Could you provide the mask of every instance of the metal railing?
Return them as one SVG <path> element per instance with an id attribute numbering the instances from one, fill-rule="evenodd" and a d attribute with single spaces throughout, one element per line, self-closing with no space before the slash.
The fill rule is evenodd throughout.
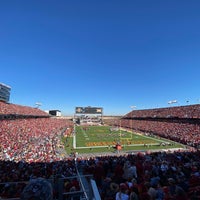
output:
<path id="1" fill-rule="evenodd" d="M 53 199 L 56 200 L 69 200 L 73 199 L 88 200 L 100 200 L 97 187 L 96 188 L 96 183 L 93 179 L 93 175 L 80 175 L 78 172 L 78 175 L 64 178 L 58 178 L 48 179 L 52 186 L 52 188 L 56 189 Z M 22 181 L 20 182 L 12 182 L 0 183 L 0 200 L 18 200 L 21 198 L 14 192 L 20 192 L 16 190 L 18 189 L 16 188 L 21 188 L 22 193 L 23 189 L 28 183 L 27 181 Z M 74 180 L 78 181 L 80 189 L 80 190 L 71 191 L 67 191 L 65 187 L 65 183 L 73 181 Z M 9 193 L 9 190 L 13 192 Z"/>

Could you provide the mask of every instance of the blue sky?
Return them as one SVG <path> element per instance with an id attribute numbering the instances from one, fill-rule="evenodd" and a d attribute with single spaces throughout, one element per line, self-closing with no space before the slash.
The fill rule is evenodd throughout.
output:
<path id="1" fill-rule="evenodd" d="M 41 110 L 58 109 L 65 115 L 73 114 L 76 106 L 91 106 L 104 107 L 104 115 L 123 115 L 129 112 L 133 105 L 138 109 L 144 109 L 169 106 L 167 102 L 175 99 L 179 102 L 173 105 L 187 105 L 186 100 L 191 104 L 200 103 L 200 11 L 200 0 L 194 0 L 150 0 L 95 0 L 53 0 L 32 0 L 26 1 L 18 0 L 0 1 L 0 81 L 12 87 L 10 102 L 22 105 L 35 106 L 35 102 L 42 102 Z"/>

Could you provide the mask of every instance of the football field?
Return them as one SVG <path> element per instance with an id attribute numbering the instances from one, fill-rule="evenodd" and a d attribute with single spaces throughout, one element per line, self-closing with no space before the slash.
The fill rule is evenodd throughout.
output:
<path id="1" fill-rule="evenodd" d="M 120 144 L 122 147 L 122 151 L 132 151 L 130 150 L 144 151 L 157 149 L 157 150 L 161 149 L 182 148 L 184 147 L 181 145 L 165 139 L 153 136 L 149 136 L 141 134 L 131 132 L 123 129 L 110 127 L 111 126 L 75 126 L 75 132 L 71 140 L 72 144 L 72 149 L 79 153 L 103 152 L 112 152 L 116 151 L 116 144 Z"/>

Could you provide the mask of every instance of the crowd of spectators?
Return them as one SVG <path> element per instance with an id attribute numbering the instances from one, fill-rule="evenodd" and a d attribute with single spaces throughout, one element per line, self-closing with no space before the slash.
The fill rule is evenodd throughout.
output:
<path id="1" fill-rule="evenodd" d="M 200 148 L 200 104 L 195 105 L 181 106 L 176 107 L 160 108 L 155 109 L 139 110 L 135 110 L 122 117 L 121 119 L 115 120 L 107 120 L 107 124 L 115 126 L 122 127 L 135 130 L 135 131 L 147 134 L 151 134 L 166 138 L 177 142 L 197 148 Z"/>
<path id="2" fill-rule="evenodd" d="M 122 127 L 131 128 L 139 132 L 148 133 L 152 133 L 155 135 L 169 139 L 174 141 L 177 142 L 194 147 L 198 147 L 200 144 L 200 125 L 198 124 L 184 123 L 173 122 L 175 123 L 165 121 L 147 120 L 132 120 L 132 123 L 130 123 L 130 120 L 123 120 L 122 119 L 121 124 Z"/>
<path id="3" fill-rule="evenodd" d="M 66 133 L 69 127 L 69 123 L 66 119 L 44 118 L 23 118 L 25 119 L 5 120 L 1 120 L 0 123 L 1 124 L 0 129 L 0 160 L 11 160 L 17 162 L 22 160 L 28 162 L 48 162 L 62 159 L 59 153 L 57 153 L 57 149 L 59 149 L 61 143 L 60 136 L 62 132 Z"/>
<path id="4" fill-rule="evenodd" d="M 5 198 L 9 198 L 20 197 L 27 181 L 29 181 L 39 177 L 50 180 L 53 186 L 53 194 L 55 199 L 59 194 L 58 184 L 57 179 L 71 177 L 77 175 L 76 167 L 75 163 L 77 162 L 79 167 L 82 167 L 84 174 L 92 174 L 96 182 L 102 200 L 120 200 L 124 199 L 131 200 L 195 200 L 200 199 L 200 162 L 199 158 L 200 154 L 198 150 L 194 151 L 161 152 L 151 153 L 122 154 L 87 157 L 78 157 L 75 162 L 74 158 L 60 154 L 59 148 L 63 148 L 61 144 L 60 135 L 71 135 L 73 123 L 65 119 L 48 118 L 48 114 L 38 109 L 0 102 L 0 115 L 4 115 L 15 114 L 25 116 L 14 119 L 4 119 L 0 120 L 0 197 Z M 120 126 L 137 130 L 143 132 L 148 132 L 192 146 L 198 146 L 200 143 L 200 128 L 198 123 L 180 123 L 176 120 L 175 122 L 164 120 L 156 120 L 156 118 L 180 117 L 181 118 L 200 118 L 199 113 L 199 105 L 194 105 L 177 108 L 156 109 L 136 112 L 134 120 L 126 119 L 134 116 L 130 113 L 120 120 Z M 63 185 L 63 191 L 68 192 L 78 191 L 80 189 L 79 182 L 75 178 L 66 180 Z M 155 120 L 139 119 L 136 118 L 144 118 L 150 116 Z M 31 115 L 35 118 L 27 118 L 26 115 Z M 44 118 L 38 118 L 34 116 L 44 116 Z M 15 182 L 25 181 L 17 185 Z"/>
<path id="5" fill-rule="evenodd" d="M 57 188 L 59 184 L 55 181 L 59 178 L 64 178 L 77 175 L 74 161 L 68 157 L 61 142 L 62 136 L 66 137 L 70 135 L 72 131 L 73 123 L 66 119 L 50 118 L 48 114 L 39 109 L 0 102 L 0 115 L 12 115 L 4 120 L 4 118 L 0 120 L 0 197 L 5 198 L 19 198 L 28 181 L 33 180 L 39 177 L 49 179 L 54 187 L 54 196 L 55 198 L 58 192 Z M 66 192 L 78 185 L 77 181 L 70 182 L 68 178 L 68 188 L 66 188 L 66 182 L 63 189 Z M 14 119 L 13 115 L 18 115 Z M 31 116 L 33 117 L 26 117 Z"/>
<path id="6" fill-rule="evenodd" d="M 15 104 L 7 103 L 0 101 L 0 115 L 10 115 L 8 114 L 15 115 L 22 115 L 26 116 L 24 115 L 40 116 L 49 116 L 49 114 L 41 110 L 41 109 L 29 107 L 30 106 L 24 106 Z"/>
<path id="7" fill-rule="evenodd" d="M 146 153 L 128 154 L 117 156 L 98 156 L 85 159 L 80 159 L 79 163 L 83 166 L 85 174 L 93 174 L 100 192 L 101 198 L 103 200 L 117 200 L 121 199 L 134 200 L 195 200 L 200 199 L 200 159 L 199 161 L 200 152 L 188 152 L 179 151 L 175 152 L 166 152 Z"/>
<path id="8" fill-rule="evenodd" d="M 61 161 L 45 162 L 35 162 L 29 163 L 21 161 L 20 162 L 8 161 L 0 161 L 0 197 L 5 198 L 19 198 L 21 195 L 24 188 L 28 182 L 34 180 L 38 178 L 43 178 L 47 180 L 52 184 L 53 188 L 53 193 L 55 199 L 58 195 L 59 189 L 59 183 L 58 181 L 60 178 L 65 179 L 62 190 L 65 192 L 69 192 L 72 188 L 78 190 L 80 189 L 78 180 L 74 178 L 69 180 L 69 177 L 73 177 L 77 175 L 76 170 L 75 163 L 73 159 L 66 158 Z"/>
<path id="9" fill-rule="evenodd" d="M 200 145 L 200 124 L 198 120 L 200 119 L 200 105 L 191 105 L 189 106 L 184 106 L 155 109 L 141 110 L 134 110 L 118 120 L 113 120 L 107 121 L 107 124 L 134 130 L 140 133 L 160 136 L 189 146 L 196 147 L 196 152 L 182 152 L 166 153 L 162 152 L 147 154 L 130 155 L 118 157 L 97 157 L 93 158 L 89 161 L 85 161 L 87 164 L 86 173 L 101 174 L 97 178 L 102 197 L 102 199 L 109 200 L 115 199 L 118 200 L 120 195 L 124 199 L 130 199 L 141 200 L 145 199 L 168 200 L 182 200 L 189 199 L 193 200 L 200 199 L 200 165 L 199 156 L 200 154 L 198 150 Z M 137 170 L 137 175 L 127 177 L 127 162 L 129 166 L 135 165 Z"/>
<path id="10" fill-rule="evenodd" d="M 123 118 L 200 118 L 200 104 L 194 104 L 196 105 L 180 106 L 172 107 L 160 108 L 150 109 L 138 110 L 134 110 L 125 115 Z"/>

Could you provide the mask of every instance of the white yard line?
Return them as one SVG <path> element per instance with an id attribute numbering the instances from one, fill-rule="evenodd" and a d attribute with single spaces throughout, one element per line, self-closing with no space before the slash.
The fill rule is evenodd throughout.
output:
<path id="1" fill-rule="evenodd" d="M 95 148 L 103 148 L 108 147 L 108 145 L 102 146 L 98 146 L 82 147 L 77 147 L 76 144 L 76 134 L 74 134 L 73 139 L 73 148 L 76 149 L 80 149 Z M 164 140 L 155 138 L 151 138 L 151 137 L 140 134 L 134 133 L 137 135 L 139 135 L 145 138 L 150 138 L 156 141 L 161 142 L 165 142 Z M 125 146 L 134 146 L 132 147 L 137 146 L 144 146 L 144 144 L 132 144 L 128 145 L 122 145 Z M 161 144 L 159 143 L 150 143 L 146 145 L 150 146 L 155 146 Z M 84 130 L 82 129 L 80 130 L 83 132 L 84 136 L 88 138 L 88 136 Z M 133 134 L 132 132 L 131 134 Z"/>
<path id="2" fill-rule="evenodd" d="M 73 137 L 73 148 L 76 149 L 76 134 L 74 134 Z"/>

